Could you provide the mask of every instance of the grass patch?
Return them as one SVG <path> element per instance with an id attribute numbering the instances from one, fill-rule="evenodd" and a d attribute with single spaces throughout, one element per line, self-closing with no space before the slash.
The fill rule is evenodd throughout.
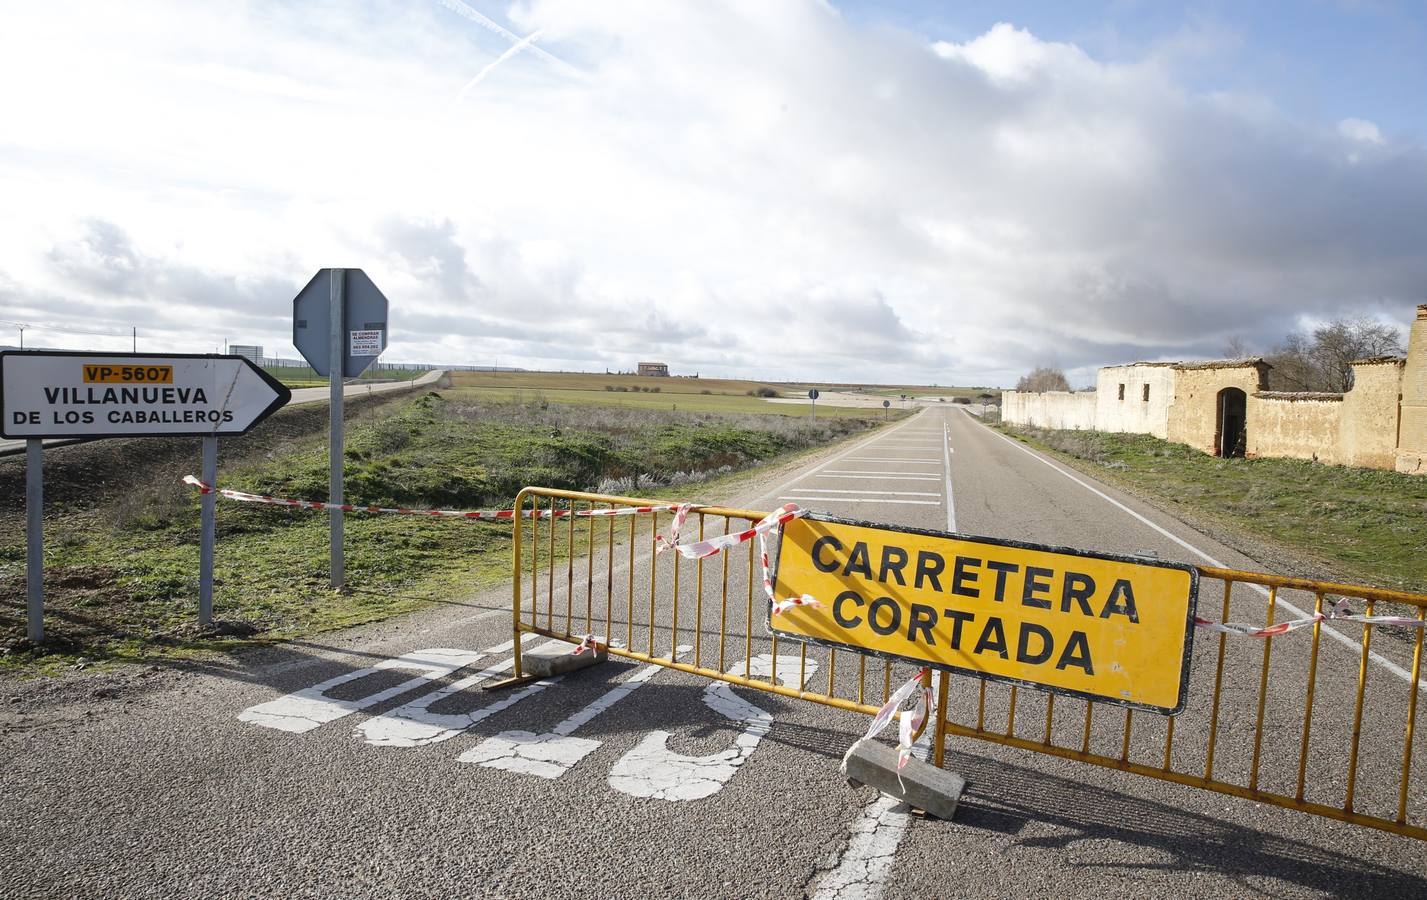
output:
<path id="1" fill-rule="evenodd" d="M 512 401 L 520 403 L 540 403 L 585 406 L 599 406 L 664 412 L 767 415 L 791 418 L 808 418 L 810 409 L 805 405 L 786 403 L 773 403 L 759 396 L 746 394 L 661 391 L 657 393 L 607 391 L 602 388 L 584 389 L 505 387 L 469 387 L 467 380 L 455 376 L 452 397 L 481 401 Z M 836 407 L 820 402 L 817 407 L 817 417 L 870 418 L 875 411 L 867 408 Z"/>
<path id="2" fill-rule="evenodd" d="M 223 628 L 203 634 L 196 629 L 199 499 L 175 477 L 198 463 L 191 439 L 70 447 L 47 473 L 46 548 L 46 646 L 35 648 L 25 640 L 25 559 L 22 496 L 0 496 L 0 667 L 29 671 L 57 670 L 83 657 L 95 661 L 180 656 L 297 636 L 380 619 L 440 600 L 460 597 L 509 579 L 512 526 L 501 523 L 353 514 L 346 517 L 348 594 L 327 588 L 327 520 L 323 513 L 219 501 L 214 614 Z M 738 415 L 491 400 L 466 390 L 380 401 L 356 408 L 348 420 L 346 492 L 354 503 L 392 506 L 475 508 L 509 507 L 520 488 L 533 484 L 567 489 L 663 495 L 692 493 L 688 485 L 722 477 L 856 434 L 877 420 Z M 225 487 L 305 499 L 324 499 L 328 493 L 324 419 L 297 408 L 272 419 L 248 437 L 226 443 L 220 480 Z M 106 468 L 124 472 L 123 480 L 90 485 L 86 474 Z M 0 470 L 0 482 L 17 477 L 16 470 Z"/>
<path id="3" fill-rule="evenodd" d="M 1222 459 L 1150 436 L 1001 426 L 1007 434 L 1060 457 L 1076 468 L 1149 497 L 1165 509 L 1221 524 L 1233 530 L 1285 546 L 1320 563 L 1330 578 L 1427 593 L 1427 479 L 1378 470 L 1326 465 L 1290 459 Z"/>

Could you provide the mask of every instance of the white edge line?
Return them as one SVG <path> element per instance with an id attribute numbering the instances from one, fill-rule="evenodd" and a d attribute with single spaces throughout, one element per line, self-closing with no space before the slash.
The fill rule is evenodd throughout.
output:
<path id="1" fill-rule="evenodd" d="M 1098 496 L 1217 568 L 1231 568 L 1204 551 L 1182 539 L 1079 478 L 1035 451 L 988 427 L 988 431 Z M 1413 679 L 1409 671 L 1374 651 L 1369 651 L 1369 658 L 1410 684 Z M 1361 652 L 1362 645 L 1326 624 L 1322 624 L 1321 632 L 1357 652 Z M 1276 603 L 1301 617 L 1307 617 L 1308 613 L 1279 596 Z M 1268 597 L 1268 590 L 1260 585 L 1251 584 L 1247 586 Z M 1427 683 L 1418 683 L 1418 690 L 1427 690 Z"/>

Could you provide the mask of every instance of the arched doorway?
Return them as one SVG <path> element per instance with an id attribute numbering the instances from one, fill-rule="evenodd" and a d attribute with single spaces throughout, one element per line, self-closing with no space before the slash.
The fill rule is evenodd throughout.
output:
<path id="1" fill-rule="evenodd" d="M 1215 450 L 1217 456 L 1228 458 L 1241 458 L 1245 456 L 1246 436 L 1246 395 L 1243 390 L 1236 388 L 1225 388 L 1218 393 L 1217 406 Z"/>

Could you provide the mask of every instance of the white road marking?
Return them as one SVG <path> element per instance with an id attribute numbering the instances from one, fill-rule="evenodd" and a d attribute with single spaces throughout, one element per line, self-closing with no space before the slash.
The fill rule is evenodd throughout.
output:
<path id="1" fill-rule="evenodd" d="M 819 496 L 785 495 L 777 498 L 781 500 L 861 503 L 878 503 L 912 505 L 941 505 L 941 501 L 911 500 L 876 497 L 872 498 L 862 497 L 855 498 L 834 496 Z"/>
<path id="2" fill-rule="evenodd" d="M 945 484 L 945 495 L 947 515 L 947 530 L 953 532 L 957 531 L 956 525 L 950 454 L 950 445 L 949 424 L 944 421 L 943 426 L 943 440 Z"/>
<path id="3" fill-rule="evenodd" d="M 847 458 L 852 454 L 865 450 L 874 444 L 887 439 L 890 435 L 897 434 L 915 421 L 917 417 L 914 417 L 882 434 L 874 435 L 858 443 L 853 447 L 834 457 L 823 465 L 830 465 Z M 764 497 L 776 497 L 795 483 L 808 477 L 809 473 L 805 472 L 795 476 Z"/>
<path id="4" fill-rule="evenodd" d="M 797 489 L 803 493 L 863 494 L 876 495 L 941 497 L 941 492 L 894 491 L 869 491 L 842 489 L 830 489 L 801 487 Z"/>
<path id="5" fill-rule="evenodd" d="M 935 477 L 927 473 L 893 472 L 874 470 L 824 470 L 821 474 L 829 474 L 873 476 L 922 477 Z"/>
<path id="6" fill-rule="evenodd" d="M 875 900 L 882 895 L 900 842 L 911 823 L 910 807 L 897 798 L 880 792 L 851 826 L 851 838 L 836 867 L 821 879 L 813 896 L 814 900 Z M 926 758 L 926 746 L 920 742 L 912 751 L 920 759 Z"/>
<path id="7" fill-rule="evenodd" d="M 688 756 L 668 750 L 669 731 L 653 730 L 614 765 L 608 777 L 610 787 L 630 795 L 673 801 L 688 801 L 706 798 L 719 792 L 753 753 L 772 725 L 772 714 L 732 693 L 731 684 L 715 681 L 704 689 L 702 699 L 711 709 L 744 726 L 729 749 L 706 756 Z M 801 658 L 794 656 L 779 656 L 777 662 L 779 680 L 785 685 L 803 687 L 797 676 Z M 770 677 L 774 659 L 767 653 L 751 658 L 748 677 Z M 804 681 L 816 672 L 817 666 L 813 660 L 806 660 Z M 744 675 L 744 663 L 738 663 L 726 671 L 731 675 Z"/>
<path id="8" fill-rule="evenodd" d="M 444 699 L 513 669 L 513 658 L 463 678 L 390 711 L 362 722 L 353 730 L 364 737 L 366 743 L 378 746 L 414 747 L 433 745 L 460 735 L 477 723 L 550 686 L 554 681 L 539 681 L 501 695 L 496 702 L 475 710 L 453 714 L 432 713 L 430 708 Z M 497 653 L 507 652 L 513 648 L 513 642 L 506 642 Z M 522 634 L 522 644 L 536 637 L 533 633 Z M 555 645 L 561 642 L 549 641 L 545 646 Z"/>
<path id="9" fill-rule="evenodd" d="M 551 732 L 539 735 L 528 731 L 507 731 L 487 739 L 458 757 L 459 761 L 473 763 L 486 767 L 533 775 L 549 779 L 559 778 L 600 746 L 603 741 L 570 736 L 579 728 L 633 692 L 665 668 L 659 665 L 649 665 L 552 728 Z M 689 644 L 677 647 L 676 658 L 692 649 Z"/>
<path id="10" fill-rule="evenodd" d="M 304 733 L 322 725 L 404 693 L 431 681 L 444 677 L 474 662 L 484 655 L 478 651 L 444 648 L 432 648 L 385 660 L 377 665 L 336 676 L 311 687 L 248 708 L 239 713 L 238 720 L 291 733 Z M 326 695 L 335 688 L 385 670 L 414 670 L 421 674 L 397 685 L 356 700 L 337 700 Z"/>
<path id="11" fill-rule="evenodd" d="M 913 458 L 887 457 L 848 457 L 849 460 L 856 461 L 866 461 L 895 462 L 913 464 L 935 464 L 940 461 L 935 459 Z"/>
<path id="12" fill-rule="evenodd" d="M 907 480 L 940 481 L 942 476 L 929 474 L 925 475 L 874 475 L 879 480 Z M 804 479 L 813 477 L 824 478 L 851 478 L 865 481 L 870 477 L 874 477 L 871 473 L 865 474 L 823 473 L 814 472 L 804 477 Z"/>
<path id="13" fill-rule="evenodd" d="M 991 433 L 1076 483 L 1202 559 L 1216 568 L 1231 568 L 1211 555 L 1182 539 L 1030 449 L 998 432 Z M 1414 679 L 1409 671 L 1374 651 L 1369 651 L 1369 658 L 1410 684 Z M 1361 652 L 1361 644 L 1326 624 L 1322 624 L 1320 628 L 1322 633 L 1356 652 Z M 1279 595 L 1275 603 L 1301 618 L 1309 615 Z M 1260 585 L 1248 584 L 1253 589 L 1267 598 L 1269 591 Z M 1418 683 L 1418 690 L 1427 691 L 1427 682 Z"/>

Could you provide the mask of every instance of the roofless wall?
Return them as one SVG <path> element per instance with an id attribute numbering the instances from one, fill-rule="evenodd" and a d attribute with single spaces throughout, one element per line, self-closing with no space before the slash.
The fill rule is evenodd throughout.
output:
<path id="1" fill-rule="evenodd" d="M 1427 305 L 1421 305 L 1411 329 L 1407 358 L 1381 357 L 1354 362 L 1354 388 L 1346 394 L 1289 393 L 1269 391 L 1271 366 L 1259 359 L 1190 363 L 1141 363 L 1100 368 L 1094 394 L 1004 392 L 1003 421 L 1052 428 L 1089 428 L 1110 432 L 1151 434 L 1216 455 L 1287 458 L 1427 474 Z"/>

